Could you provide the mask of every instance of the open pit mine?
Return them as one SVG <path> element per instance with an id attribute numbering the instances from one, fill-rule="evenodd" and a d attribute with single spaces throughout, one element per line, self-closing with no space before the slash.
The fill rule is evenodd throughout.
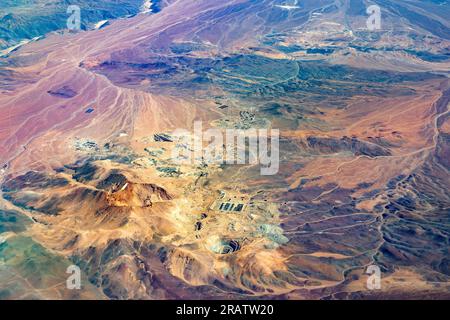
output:
<path id="1" fill-rule="evenodd" d="M 450 7 L 449 1 L 389 0 L 247 0 L 71 1 L 81 10 L 68 10 L 65 1 L 3 1 L 0 5 L 0 299 L 446 299 L 450 298 Z M 208 132 L 215 134 L 215 157 L 208 157 Z M 238 144 L 230 133 L 246 133 Z M 202 140 L 195 133 L 198 122 L 202 124 Z"/>

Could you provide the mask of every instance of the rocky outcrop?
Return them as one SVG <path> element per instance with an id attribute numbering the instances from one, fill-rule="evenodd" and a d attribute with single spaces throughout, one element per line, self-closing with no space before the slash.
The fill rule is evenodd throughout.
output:
<path id="1" fill-rule="evenodd" d="M 359 140 L 355 138 L 344 137 L 340 139 L 325 137 L 319 137 L 311 136 L 307 138 L 307 145 L 312 149 L 320 153 L 330 154 L 334 153 L 343 152 L 350 152 L 357 156 L 362 155 L 371 157 L 386 156 L 392 155 L 391 154 L 390 150 L 375 144 Z"/>

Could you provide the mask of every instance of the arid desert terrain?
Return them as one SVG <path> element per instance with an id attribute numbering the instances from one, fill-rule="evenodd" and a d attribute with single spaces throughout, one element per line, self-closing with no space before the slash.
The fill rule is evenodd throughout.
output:
<path id="1" fill-rule="evenodd" d="M 41 16 L 36 8 L 0 6 L 1 37 L 0 84 L 0 299 L 450 299 L 450 5 L 449 1 L 331 0 L 177 0 L 155 1 L 156 8 L 142 11 L 142 1 L 127 1 L 119 10 L 112 1 L 98 1 L 94 11 L 89 0 L 80 1 L 83 30 L 65 31 L 65 23 L 43 24 L 67 16 L 63 3 Z M 172 135 L 177 128 L 193 132 L 196 121 L 202 123 L 204 130 L 251 129 L 279 130 L 279 172 L 262 176 L 259 164 L 177 163 L 171 155 L 179 148 L 187 148 Z M 80 267 L 82 284 L 80 291 L 67 289 L 67 268 L 72 265 Z M 381 8 L 381 28 L 368 30 L 366 8 L 375 4 Z M 381 288 L 367 288 L 369 265 L 381 269 Z M 101 28 L 94 24 L 107 19 Z"/>

